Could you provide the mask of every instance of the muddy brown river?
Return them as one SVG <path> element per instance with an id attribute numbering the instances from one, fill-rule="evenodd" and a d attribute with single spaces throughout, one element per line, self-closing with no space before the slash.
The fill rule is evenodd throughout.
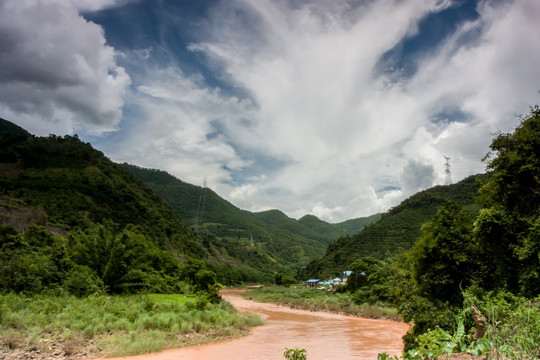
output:
<path id="1" fill-rule="evenodd" d="M 253 302 L 242 298 L 239 290 L 226 290 L 222 294 L 225 299 L 233 304 L 236 309 L 241 312 L 249 311 L 258 315 L 263 319 L 264 325 L 253 328 L 250 335 L 240 338 L 197 346 L 169 350 L 159 353 L 121 358 L 132 360 L 245 360 L 258 359 L 263 360 L 284 359 L 283 353 L 286 348 L 306 348 L 308 360 L 323 360 L 376 359 L 378 353 L 385 352 L 394 355 L 400 355 L 403 347 L 402 338 L 410 326 L 406 324 L 392 321 L 364 319 L 330 313 L 295 310 L 280 306 Z"/>

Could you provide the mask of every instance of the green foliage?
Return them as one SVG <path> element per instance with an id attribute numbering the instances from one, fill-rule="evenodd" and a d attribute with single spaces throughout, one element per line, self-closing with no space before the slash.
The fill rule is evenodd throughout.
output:
<path id="1" fill-rule="evenodd" d="M 63 238 L 51 234 L 42 227 L 30 226 L 24 235 L 19 235 L 12 229 L 4 227 L 0 239 L 0 284 L 3 289 L 10 291 L 33 293 L 41 291 L 52 286 L 59 286 L 63 281 L 66 273 L 71 267 Z"/>
<path id="2" fill-rule="evenodd" d="M 488 343 L 492 353 L 496 358 L 529 359 L 540 359 L 540 295 L 533 299 L 515 295 L 507 291 L 487 292 L 482 291 L 478 294 L 470 291 L 465 294 L 465 309 L 473 304 L 478 307 L 487 320 L 487 326 L 485 338 Z"/>
<path id="3" fill-rule="evenodd" d="M 286 348 L 284 354 L 283 354 L 286 359 L 291 360 L 306 360 L 307 358 L 307 353 L 305 349 L 293 348 Z"/>
<path id="4" fill-rule="evenodd" d="M 52 235 L 45 227 L 29 226 L 24 234 L 18 235 L 13 228 L 3 226 L 0 232 L 0 264 L 2 271 L 0 275 L 0 284 L 4 290 L 19 292 L 30 294 L 42 292 L 47 289 L 61 289 L 67 293 L 81 297 L 105 292 L 114 293 L 157 292 L 182 292 L 182 275 L 179 261 L 149 241 L 133 226 L 129 226 L 116 235 L 99 226 L 89 229 L 89 233 L 80 231 L 71 233 L 68 240 L 64 237 Z M 214 295 L 215 291 L 210 286 L 216 283 L 215 276 L 200 276 L 193 278 L 191 285 L 197 285 L 199 290 Z"/>
<path id="5" fill-rule="evenodd" d="M 347 281 L 347 286 L 350 291 L 354 291 L 366 286 L 371 283 L 370 276 L 373 276 L 376 272 L 381 263 L 381 261 L 372 257 L 363 257 L 353 262 L 349 267 L 352 272 Z"/>
<path id="6" fill-rule="evenodd" d="M 179 216 L 143 183 L 132 175 L 74 136 L 60 136 L 39 137 L 15 135 L 0 131 L 0 139 L 6 157 L 0 156 L 3 171 L 0 175 L 0 194 L 3 206 L 9 214 L 3 219 L 25 233 L 21 236 L 13 229 L 3 228 L 0 235 L 0 245 L 3 251 L 0 255 L 0 283 L 4 289 L 31 294 L 53 289 L 80 296 L 86 296 L 94 293 L 181 292 L 186 290 L 180 269 L 180 257 L 206 259 L 212 250 L 211 245 L 194 236 L 183 224 Z M 197 290 L 207 292 L 211 301 L 217 301 L 216 279 L 209 272 L 189 281 L 191 286 L 198 286 Z M 41 226 L 27 226 L 33 223 Z"/>
<path id="7" fill-rule="evenodd" d="M 540 106 L 532 106 L 529 114 L 521 119 L 520 125 L 511 133 L 497 133 L 490 146 L 491 152 L 486 156 L 487 166 L 491 171 L 480 191 L 486 208 L 479 218 L 476 233 L 480 246 L 492 260 L 485 270 L 491 276 L 486 276 L 486 285 L 493 282 L 492 276 L 501 277 L 496 283 L 501 283 L 511 291 L 529 296 L 533 296 L 540 293 L 540 256 L 540 181 Z"/>
<path id="8" fill-rule="evenodd" d="M 418 346 L 405 352 L 403 358 L 412 360 L 433 359 L 445 355 L 450 355 L 458 353 L 466 353 L 478 356 L 488 355 L 492 358 L 501 359 L 540 359 L 540 298 L 532 299 L 517 296 L 505 291 L 494 293 L 480 291 L 480 295 L 476 295 L 471 291 L 467 291 L 464 295 L 464 306 L 455 316 L 456 326 L 451 334 L 438 326 L 420 335 L 417 340 Z M 477 306 L 487 320 L 485 337 L 474 339 L 466 332 L 467 315 L 470 317 L 469 310 L 471 305 Z M 383 353 L 380 358 L 384 359 Z"/>
<path id="9" fill-rule="evenodd" d="M 540 155 L 540 106 L 532 106 L 529 114 L 521 119 L 519 126 L 511 133 L 500 133 L 496 135 L 490 146 L 491 152 L 486 156 L 487 166 L 492 171 L 488 180 L 481 192 L 486 195 L 483 199 L 488 206 L 501 207 L 511 213 L 516 213 L 526 217 L 538 216 L 540 203 L 540 165 L 539 161 Z"/>
<path id="10" fill-rule="evenodd" d="M 475 251 L 472 236 L 473 217 L 456 203 L 446 202 L 438 211 L 433 218 L 432 222 L 423 226 L 422 230 L 423 236 L 419 239 L 410 252 L 410 256 L 412 264 L 413 277 L 418 285 L 420 294 L 430 300 L 443 299 L 452 304 L 459 304 L 462 302 L 459 286 L 470 286 Z"/>
<path id="11" fill-rule="evenodd" d="M 398 360 L 399 358 L 398 356 L 394 355 L 393 357 L 389 355 L 385 352 L 386 353 L 382 353 L 378 354 L 377 359 L 378 360 Z"/>
<path id="12" fill-rule="evenodd" d="M 228 270 L 222 267 L 228 274 L 219 278 L 222 283 L 242 283 L 246 277 L 253 278 L 256 272 L 258 280 L 274 281 L 275 272 L 290 273 L 298 266 L 305 264 L 314 258 L 322 255 L 326 244 L 340 235 L 358 233 L 367 225 L 378 219 L 377 215 L 364 219 L 354 219 L 338 224 L 330 224 L 310 215 L 306 216 L 299 220 L 291 219 L 279 210 L 273 210 L 256 213 L 241 210 L 220 197 L 210 189 L 188 184 L 163 171 L 147 169 L 127 164 L 120 165 L 143 181 L 181 216 L 189 227 L 194 230 L 200 198 L 204 198 L 204 208 L 200 209 L 205 222 L 197 225 L 199 233 L 209 242 L 214 249 L 220 249 L 220 258 L 226 257 L 227 263 L 236 268 L 244 268 L 238 272 Z M 250 274 L 246 273 L 245 268 Z"/>
<path id="13" fill-rule="evenodd" d="M 204 251 L 185 227 L 179 217 L 145 185 L 88 144 L 81 142 L 76 136 L 22 137 L 0 132 L 0 143 L 8 145 L 3 149 L 13 154 L 13 158 L 9 163 L 10 172 L 0 173 L 0 194 L 16 199 L 31 207 L 42 208 L 47 215 L 48 222 L 66 229 L 77 227 L 84 230 L 95 224 L 105 224 L 109 227 L 123 228 L 130 224 L 137 224 L 148 239 L 161 246 L 168 246 L 182 253 L 199 257 L 204 256 Z"/>
<path id="14" fill-rule="evenodd" d="M 81 347 L 91 340 L 99 347 L 108 351 L 115 349 L 115 357 L 162 350 L 166 348 L 182 346 L 185 339 L 182 334 L 189 333 L 196 337 L 199 332 L 213 333 L 217 336 L 228 336 L 245 333 L 247 327 L 259 323 L 253 315 L 241 316 L 227 303 L 214 304 L 206 303 L 204 307 L 196 307 L 197 299 L 191 296 L 181 295 L 165 295 L 91 296 L 81 299 L 70 296 L 47 296 L 41 295 L 27 296 L 12 294 L 0 295 L 0 328 L 2 333 L 11 332 L 19 335 L 25 342 L 32 337 L 35 343 L 49 343 L 53 338 L 66 340 L 75 336 L 84 339 Z M 144 341 L 147 337 L 154 341 Z"/>
<path id="15" fill-rule="evenodd" d="M 84 297 L 92 295 L 101 295 L 105 293 L 105 285 L 103 282 L 92 269 L 87 266 L 75 264 L 66 274 L 62 287 L 70 294 L 80 297 Z"/>
<path id="16" fill-rule="evenodd" d="M 500 338 L 488 337 L 492 351 L 514 358 L 526 357 L 521 351 L 527 351 L 529 339 L 535 339 L 537 332 L 527 330 L 529 321 L 519 317 L 507 305 L 513 302 L 520 304 L 519 295 L 531 299 L 540 294 L 540 238 L 539 234 L 540 198 L 540 164 L 538 157 L 540 150 L 540 109 L 536 105 L 512 134 L 497 134 L 490 147 L 496 156 L 492 158 L 488 155 L 488 168 L 492 171 L 484 178 L 480 193 L 484 207 L 475 219 L 457 204 L 447 203 L 440 208 L 430 223 L 422 228 L 422 236 L 407 254 L 411 277 L 405 277 L 402 287 L 408 289 L 409 295 L 402 294 L 395 299 L 401 299 L 400 309 L 406 321 L 413 321 L 414 325 L 405 338 L 405 349 L 409 350 L 431 339 L 440 347 L 416 348 L 419 358 L 449 351 L 449 344 L 456 344 L 452 351 L 462 351 L 463 344 L 456 342 L 455 336 L 461 337 L 464 331 L 473 326 L 470 319 L 460 326 L 462 320 L 451 315 L 460 312 L 459 306 L 463 300 L 462 290 L 471 289 L 509 291 L 503 298 L 512 298 L 512 301 L 502 301 L 498 296 L 486 300 L 493 308 L 501 310 L 505 315 L 502 328 L 491 321 L 489 327 L 497 334 L 513 341 L 499 348 Z M 477 345 L 476 352 L 484 352 L 485 342 L 481 341 Z M 453 336 L 449 337 L 450 329 L 457 329 Z M 482 312 L 489 315 L 491 310 L 484 308 Z M 528 307 L 524 306 L 520 309 L 521 313 Z"/>
<path id="17" fill-rule="evenodd" d="M 408 292 L 402 294 L 402 290 L 406 288 L 404 285 L 409 279 L 409 272 L 403 267 L 408 263 L 403 254 L 397 254 L 380 260 L 369 257 L 359 259 L 348 267 L 353 271 L 345 286 L 347 290 L 354 294 L 353 297 L 354 302 L 358 304 L 400 304 L 403 302 L 402 297 L 408 297 Z M 358 264 L 362 267 L 357 269 Z M 359 279 L 360 283 L 356 280 Z"/>
<path id="18" fill-rule="evenodd" d="M 11 122 L 4 119 L 0 118 L 0 133 L 4 133 L 21 136 L 26 137 L 31 136 L 31 134 L 27 131 L 21 127 Z"/>
<path id="19" fill-rule="evenodd" d="M 480 207 L 476 202 L 476 194 L 480 186 L 479 180 L 484 176 L 476 175 L 465 179 L 456 184 L 448 186 L 437 186 L 420 192 L 412 196 L 384 214 L 380 220 L 368 226 L 361 232 L 353 236 L 343 236 L 327 245 L 326 253 L 322 258 L 314 260 L 306 266 L 304 277 L 328 277 L 349 269 L 345 268 L 357 259 L 370 256 L 379 259 L 410 249 L 421 234 L 420 227 L 431 219 L 441 205 L 450 200 L 461 205 L 472 213 L 476 213 Z"/>

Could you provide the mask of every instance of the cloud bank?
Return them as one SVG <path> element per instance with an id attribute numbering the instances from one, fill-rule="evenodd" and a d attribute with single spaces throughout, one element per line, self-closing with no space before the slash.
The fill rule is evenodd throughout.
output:
<path id="1" fill-rule="evenodd" d="M 130 78 L 123 68 L 116 64 L 114 49 L 106 45 L 105 37 L 101 27 L 84 19 L 71 2 L 57 1 L 3 0 L 0 5 L 0 112 L 5 118 L 17 119 L 22 125 L 32 129 L 40 135 L 52 133 L 72 133 L 79 130 L 97 134 L 113 130 L 122 118 L 123 97 L 130 83 Z"/>
<path id="2" fill-rule="evenodd" d="M 279 208 L 296 218 L 310 212 L 331 222 L 383 211 L 415 192 L 445 182 L 444 156 L 450 157 L 453 181 L 484 170 L 481 159 L 486 152 L 493 132 L 510 130 L 516 123 L 515 112 L 524 111 L 538 99 L 540 50 L 536 37 L 540 27 L 534 16 L 540 15 L 540 5 L 533 1 L 506 3 L 480 2 L 478 8 L 479 18 L 458 24 L 455 31 L 437 45 L 414 59 L 418 70 L 410 75 L 383 62 L 384 55 L 418 33 L 421 20 L 454 5 L 450 2 L 433 1 L 324 2 L 227 1 L 220 4 L 211 19 L 208 38 L 189 45 L 189 50 L 204 55 L 217 73 L 248 97 L 242 101 L 227 99 L 201 81 L 190 90 L 168 89 L 170 93 L 197 96 L 199 103 L 180 98 L 169 112 L 178 115 L 178 120 L 165 122 L 179 132 L 176 144 L 166 148 L 172 151 L 166 169 L 182 178 L 200 183 L 203 176 L 209 176 L 211 186 L 239 206 L 251 210 Z M 175 147 L 187 151 L 175 160 Z M 201 132 L 194 134 L 188 123 Z"/>
<path id="3" fill-rule="evenodd" d="M 76 6 L 40 5 L 42 15 L 54 7 L 63 11 L 67 20 L 39 19 L 37 9 L 14 2 L 0 3 L 11 14 L 0 20 L 0 31 L 33 46 L 26 52 L 44 61 L 30 61 L 23 50 L 8 49 L 13 56 L 1 58 L 21 74 L 41 73 L 27 77 L 0 69 L 0 109 L 54 120 L 68 129 L 85 128 L 100 134 L 115 128 L 119 131 L 95 139 L 99 147 L 115 160 L 168 171 L 183 180 L 199 185 L 206 176 L 210 187 L 242 209 L 255 211 L 277 208 L 296 218 L 310 213 L 328 221 L 340 221 L 387 210 L 415 192 L 445 182 L 445 155 L 450 158 L 453 182 L 484 170 L 481 161 L 495 131 L 511 131 L 518 121 L 514 114 L 527 113 L 529 105 L 538 103 L 540 84 L 539 1 L 478 1 L 475 17 L 456 22 L 446 36 L 420 51 L 407 52 L 408 41 L 425 37 L 424 20 L 460 6 L 460 1 L 309 1 L 229 0 L 213 3 L 197 26 L 197 35 L 183 50 L 206 67 L 213 79 L 174 60 L 177 45 L 160 39 L 154 46 L 118 53 L 106 44 L 103 29 L 79 16 Z M 67 47 L 48 51 L 44 41 L 32 42 L 39 28 L 13 31 L 23 15 L 51 25 L 39 34 L 47 39 L 66 38 Z M 160 18 L 162 28 L 175 28 L 179 20 L 169 14 Z M 27 88 L 29 95 L 5 102 L 5 94 L 14 98 Z M 58 32 L 62 23 L 73 29 L 69 34 Z M 165 54 L 169 61 L 156 61 L 157 54 Z M 64 71 L 54 70 L 53 63 L 63 64 Z M 92 11 L 82 1 L 77 9 Z M 106 0 L 100 6 L 114 6 Z"/>

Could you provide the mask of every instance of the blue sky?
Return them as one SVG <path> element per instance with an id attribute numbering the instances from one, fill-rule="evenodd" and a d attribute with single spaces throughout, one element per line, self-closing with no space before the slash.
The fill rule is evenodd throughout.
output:
<path id="1" fill-rule="evenodd" d="M 211 0 L 0 0 L 0 115 L 38 135 L 76 133 L 113 160 L 166 171 L 187 182 L 201 186 L 205 177 L 211 189 L 244 210 L 257 211 L 276 208 L 295 218 L 311 213 L 331 223 L 384 211 L 414 193 L 445 182 L 444 156 L 450 157 L 453 182 L 484 170 L 483 159 L 495 131 L 511 131 L 519 121 L 516 115 L 528 113 L 529 106 L 540 102 L 540 0 L 503 1 L 397 0 L 358 1 L 352 0 Z"/>

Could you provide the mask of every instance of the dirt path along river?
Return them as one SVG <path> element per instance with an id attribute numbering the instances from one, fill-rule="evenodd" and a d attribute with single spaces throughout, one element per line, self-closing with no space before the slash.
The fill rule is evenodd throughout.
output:
<path id="1" fill-rule="evenodd" d="M 403 347 L 401 338 L 409 328 L 408 324 L 384 320 L 372 320 L 328 313 L 297 310 L 271 304 L 256 303 L 242 298 L 239 290 L 226 290 L 222 294 L 225 299 L 233 304 L 238 311 L 255 313 L 263 319 L 264 325 L 253 328 L 250 336 L 203 345 L 169 350 L 156 354 L 143 355 L 125 358 L 131 360 L 263 360 L 284 359 L 283 353 L 286 348 L 306 348 L 308 360 L 351 360 L 376 359 L 378 353 L 385 352 L 394 355 L 400 355 Z"/>

